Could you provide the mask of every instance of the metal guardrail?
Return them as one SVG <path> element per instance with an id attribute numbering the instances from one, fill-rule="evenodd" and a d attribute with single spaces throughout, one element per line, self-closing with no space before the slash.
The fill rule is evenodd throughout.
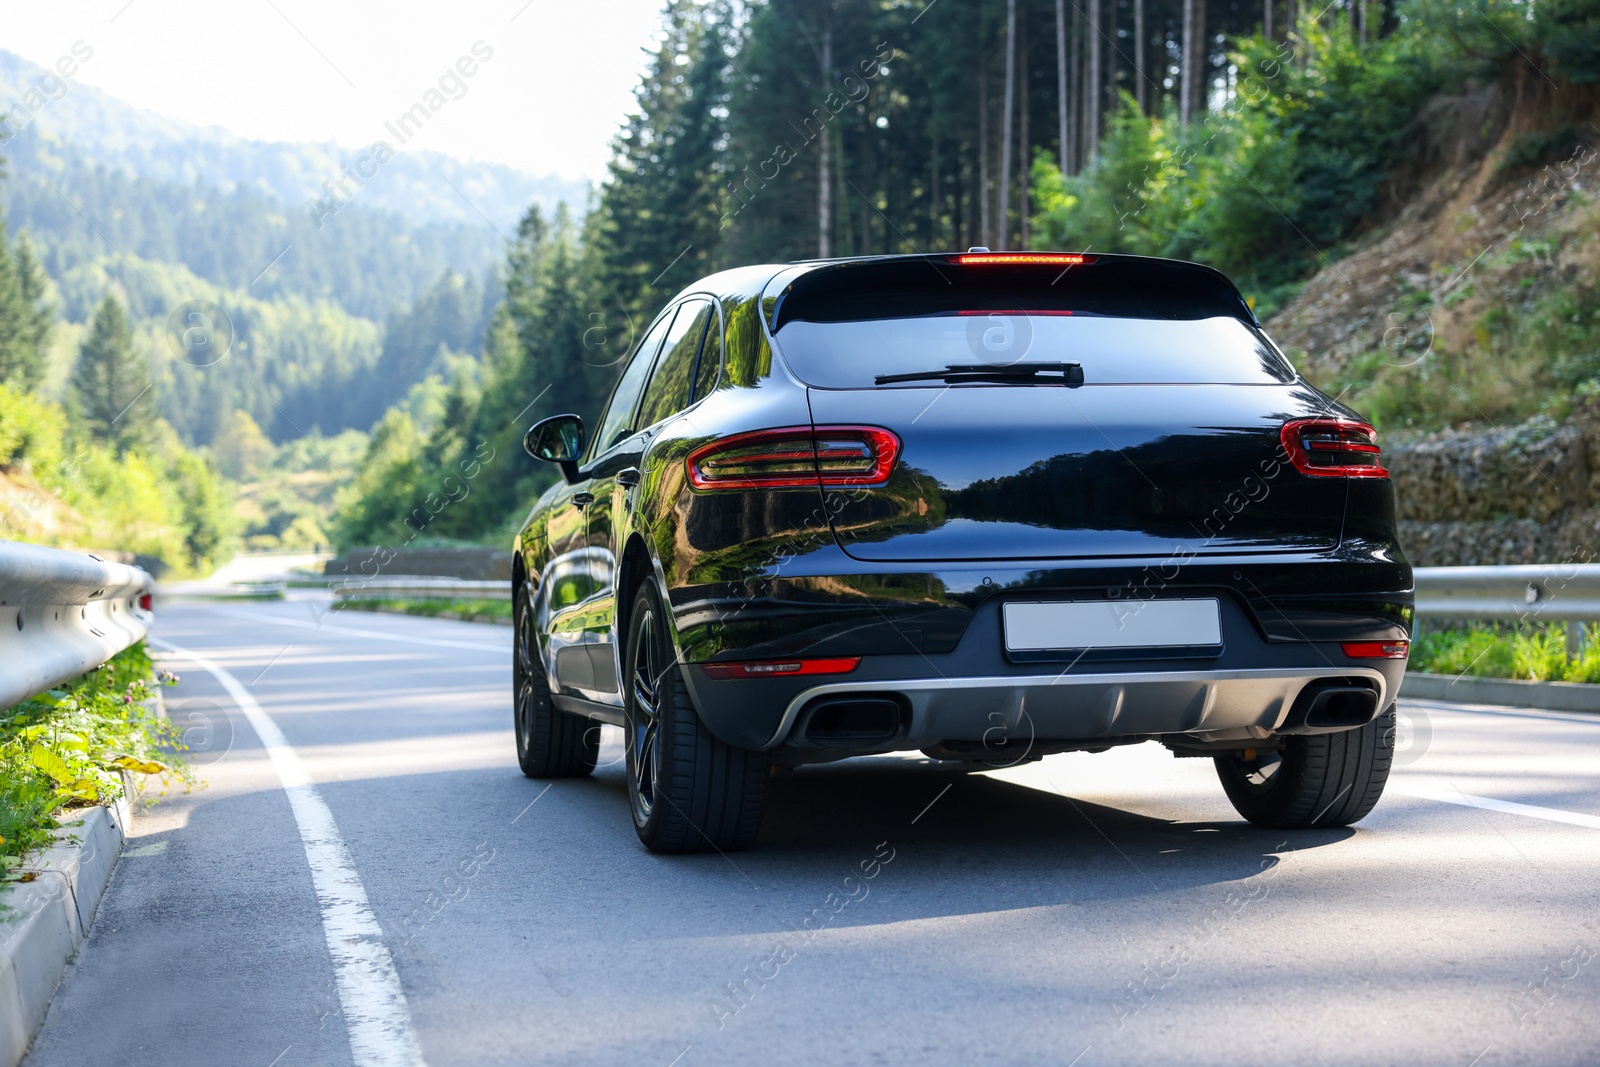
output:
<path id="1" fill-rule="evenodd" d="M 513 592 L 510 580 L 472 580 L 448 578 L 395 576 L 368 579 L 350 576 L 340 576 L 328 586 L 337 598 L 357 600 L 387 598 L 410 599 L 499 600 L 509 601 Z"/>
<path id="2" fill-rule="evenodd" d="M 1420 568 L 1414 569 L 1417 615 L 1442 618 L 1563 622 L 1600 621 L 1600 564 L 1572 564 Z"/>
<path id="3" fill-rule="evenodd" d="M 147 634 L 154 616 L 143 598 L 153 590 L 153 578 L 141 568 L 104 561 L 87 554 L 46 548 L 20 542 L 0 541 L 0 708 L 8 707 L 97 667 Z"/>

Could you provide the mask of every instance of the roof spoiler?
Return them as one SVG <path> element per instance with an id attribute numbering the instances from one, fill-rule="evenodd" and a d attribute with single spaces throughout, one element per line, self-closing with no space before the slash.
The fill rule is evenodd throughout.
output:
<path id="1" fill-rule="evenodd" d="M 1069 313 L 1112 317 L 1177 320 L 1231 317 L 1253 326 L 1259 324 L 1248 304 L 1225 275 L 1208 266 L 1172 260 L 1108 254 L 1019 252 L 901 256 L 818 264 L 791 280 L 772 307 L 770 326 L 774 334 L 790 321 L 843 322 L 985 311 Z"/>

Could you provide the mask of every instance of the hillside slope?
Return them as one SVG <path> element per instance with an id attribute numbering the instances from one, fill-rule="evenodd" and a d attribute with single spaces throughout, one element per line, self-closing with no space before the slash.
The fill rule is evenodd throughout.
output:
<path id="1" fill-rule="evenodd" d="M 1266 326 L 1308 377 L 1373 419 L 1384 431 L 1385 451 L 1396 481 L 1404 542 L 1414 565 L 1450 565 L 1590 561 L 1600 558 L 1600 208 L 1600 158 L 1573 133 L 1596 117 L 1589 108 L 1567 112 L 1573 123 L 1549 129 L 1547 100 L 1515 107 L 1496 89 L 1481 94 L 1437 100 L 1418 125 L 1430 151 L 1412 181 L 1416 194 L 1389 224 L 1365 236 L 1348 255 L 1328 262 Z"/>
<path id="2" fill-rule="evenodd" d="M 1541 412 L 1561 418 L 1577 396 L 1600 388 L 1600 304 L 1594 293 L 1600 266 L 1600 218 L 1591 197 L 1600 180 L 1600 159 L 1580 141 L 1573 127 L 1594 129 L 1592 107 L 1570 116 L 1571 124 L 1550 130 L 1548 106 L 1511 105 L 1498 87 L 1477 95 L 1439 99 L 1419 120 L 1415 132 L 1429 147 L 1409 184 L 1417 191 L 1389 225 L 1365 235 L 1345 257 L 1330 260 L 1268 324 L 1268 330 L 1308 377 L 1352 403 L 1386 429 L 1433 430 L 1464 422 L 1495 423 L 1520 420 Z"/>

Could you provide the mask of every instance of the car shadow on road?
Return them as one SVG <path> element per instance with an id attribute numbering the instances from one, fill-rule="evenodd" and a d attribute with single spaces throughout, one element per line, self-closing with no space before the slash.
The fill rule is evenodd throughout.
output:
<path id="1" fill-rule="evenodd" d="M 744 878 L 763 889 L 814 895 L 859 891 L 836 882 L 881 868 L 872 886 L 892 902 L 885 908 L 848 908 L 837 918 L 840 926 L 1154 895 L 1272 875 L 1284 854 L 1333 845 L 1353 837 L 1351 828 L 1274 832 L 1241 821 L 1173 821 L 937 764 L 910 760 L 857 760 L 773 777 L 762 832 L 750 850 L 728 856 L 648 857 L 650 863 L 670 868 L 673 877 Z M 604 774 L 585 783 L 569 783 L 574 792 L 591 787 L 617 806 L 618 841 L 591 842 L 597 849 L 629 846 L 622 775 Z M 875 869 L 873 862 L 892 852 L 893 860 Z"/>

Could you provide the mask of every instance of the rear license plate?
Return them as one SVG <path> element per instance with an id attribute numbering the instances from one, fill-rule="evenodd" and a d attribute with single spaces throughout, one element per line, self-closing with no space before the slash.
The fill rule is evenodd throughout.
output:
<path id="1" fill-rule="evenodd" d="M 1016 602 L 1003 604 L 1004 643 L 1008 652 L 1215 646 L 1221 645 L 1219 604 L 1215 597 L 1174 600 L 1061 602 Z"/>

